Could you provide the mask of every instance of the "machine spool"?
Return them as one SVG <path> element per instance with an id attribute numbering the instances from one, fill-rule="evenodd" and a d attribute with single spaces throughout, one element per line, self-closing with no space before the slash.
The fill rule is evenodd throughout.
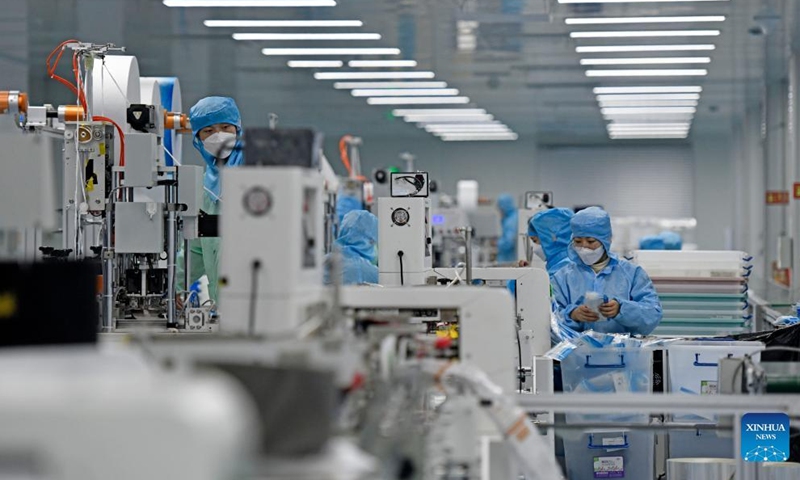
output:
<path id="1" fill-rule="evenodd" d="M 0 114 L 12 113 L 10 114 L 26 113 L 28 108 L 28 97 L 26 93 L 17 91 L 0 91 Z"/>

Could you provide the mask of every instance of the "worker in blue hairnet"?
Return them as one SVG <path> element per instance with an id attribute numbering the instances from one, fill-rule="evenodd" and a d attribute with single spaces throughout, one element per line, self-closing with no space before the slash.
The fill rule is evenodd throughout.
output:
<path id="1" fill-rule="evenodd" d="M 351 211 L 362 210 L 364 209 L 364 205 L 360 199 L 352 195 L 344 194 L 340 194 L 337 199 L 336 208 L 336 212 L 340 226 L 345 215 Z"/>
<path id="2" fill-rule="evenodd" d="M 577 331 L 593 330 L 605 333 L 624 333 L 648 335 L 656 328 L 662 317 L 661 303 L 649 277 L 642 268 L 616 256 L 611 251 L 612 228 L 609 214 L 596 206 L 578 212 L 571 220 L 572 242 L 569 248 L 569 256 L 573 263 L 561 269 L 553 278 L 554 293 L 560 315 L 567 326 Z M 599 295 L 600 305 L 592 307 L 584 303 L 588 294 L 592 296 Z"/>
<path id="3" fill-rule="evenodd" d="M 659 238 L 661 238 L 664 244 L 664 250 L 682 250 L 682 236 L 674 232 L 669 231 L 665 231 L 659 234 Z"/>
<path id="4" fill-rule="evenodd" d="M 529 221 L 528 234 L 533 243 L 533 253 L 546 262 L 547 271 L 551 277 L 562 268 L 571 263 L 567 253 L 571 238 L 570 221 L 574 215 L 571 210 L 563 208 L 555 208 L 539 212 Z"/>
<path id="5" fill-rule="evenodd" d="M 334 251 L 339 251 L 341 262 L 342 284 L 361 284 L 368 283 L 377 284 L 379 280 L 378 268 L 374 265 L 375 261 L 375 246 L 378 236 L 378 220 L 376 216 L 366 210 L 355 210 L 346 214 L 341 223 L 339 236 L 334 243 Z M 330 276 L 330 257 L 329 253 L 326 257 L 325 280 L 326 285 L 332 283 Z"/>
<path id="6" fill-rule="evenodd" d="M 202 99 L 190 109 L 189 114 L 193 137 L 193 144 L 205 161 L 203 211 L 208 214 L 215 215 L 219 214 L 221 197 L 220 184 L 220 168 L 240 166 L 243 162 L 242 143 L 242 127 L 240 111 L 232 98 L 211 96 Z M 194 282 L 205 274 L 208 278 L 209 297 L 217 302 L 219 254 L 219 238 L 202 238 L 189 241 L 190 282 Z M 179 290 L 185 290 L 183 264 L 184 251 L 181 251 L 178 260 L 177 280 Z"/>
<path id="7" fill-rule="evenodd" d="M 639 242 L 639 250 L 665 250 L 665 244 L 664 240 L 661 236 L 657 235 L 647 235 L 649 236 L 642 237 Z"/>
<path id="8" fill-rule="evenodd" d="M 518 212 L 516 203 L 511 195 L 503 194 L 498 197 L 497 204 L 501 214 L 501 235 L 497 245 L 498 250 L 497 259 L 497 263 L 504 263 L 515 262 L 517 259 L 517 251 L 516 251 L 518 231 Z"/>

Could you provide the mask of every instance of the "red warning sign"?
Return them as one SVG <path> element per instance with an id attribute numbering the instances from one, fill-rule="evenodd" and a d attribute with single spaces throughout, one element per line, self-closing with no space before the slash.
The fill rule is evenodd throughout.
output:
<path id="1" fill-rule="evenodd" d="M 766 194 L 766 201 L 767 205 L 785 205 L 789 203 L 789 191 L 768 191 Z"/>

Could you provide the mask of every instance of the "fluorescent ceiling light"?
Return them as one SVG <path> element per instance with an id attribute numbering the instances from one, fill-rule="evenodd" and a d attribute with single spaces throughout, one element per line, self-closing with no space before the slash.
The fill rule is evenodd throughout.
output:
<path id="1" fill-rule="evenodd" d="M 335 89 L 378 89 L 383 88 L 392 89 L 409 88 L 407 89 L 424 88 L 447 88 L 447 82 L 337 82 L 333 84 Z"/>
<path id="2" fill-rule="evenodd" d="M 680 127 L 664 127 L 630 128 L 614 128 L 613 126 L 609 126 L 608 131 L 614 133 L 625 133 L 638 134 L 658 132 L 688 132 L 692 128 L 688 125 Z"/>
<path id="3" fill-rule="evenodd" d="M 669 133 L 654 133 L 643 135 L 615 134 L 609 134 L 610 138 L 615 140 L 634 139 L 686 139 L 688 136 L 688 132 L 686 133 L 677 133 L 673 134 Z"/>
<path id="4" fill-rule="evenodd" d="M 674 64 L 707 64 L 711 62 L 711 57 L 651 57 L 647 58 L 600 58 L 580 59 L 580 65 L 651 65 Z"/>
<path id="5" fill-rule="evenodd" d="M 630 101 L 653 100 L 659 101 L 674 100 L 700 100 L 700 93 L 678 93 L 676 94 L 614 94 L 616 95 L 601 94 L 596 97 L 599 102 L 610 101 Z"/>
<path id="6" fill-rule="evenodd" d="M 705 69 L 639 69 L 627 70 L 622 69 L 618 70 L 586 70 L 586 77 L 617 77 L 662 76 L 705 76 L 709 72 Z"/>
<path id="7" fill-rule="evenodd" d="M 629 17 L 607 17 L 585 18 L 569 18 L 565 19 L 565 23 L 569 25 L 587 25 L 610 24 L 632 24 L 655 23 L 689 23 L 712 22 L 721 22 L 725 21 L 726 17 L 721 15 L 714 15 L 712 16 L 669 16 Z"/>
<path id="8" fill-rule="evenodd" d="M 294 56 L 317 55 L 400 55 L 400 50 L 396 48 L 264 48 L 261 53 L 266 56 Z"/>
<path id="9" fill-rule="evenodd" d="M 344 65 L 342 61 L 328 61 L 324 60 L 316 61 L 294 61 L 288 61 L 287 64 L 290 68 L 340 68 Z"/>
<path id="10" fill-rule="evenodd" d="M 363 27 L 363 22 L 359 20 L 205 20 L 203 24 L 207 27 L 218 28 L 299 28 L 317 28 L 340 27 Z"/>
<path id="11" fill-rule="evenodd" d="M 454 116 L 450 117 L 446 116 L 407 116 L 403 117 L 404 121 L 410 123 L 425 124 L 440 124 L 444 123 L 459 124 L 466 124 L 480 122 L 490 122 L 494 120 L 494 116 L 490 114 L 485 114 L 483 115 L 461 116 Z"/>
<path id="12" fill-rule="evenodd" d="M 354 60 L 348 62 L 349 67 L 354 68 L 382 68 L 403 67 L 412 68 L 417 66 L 417 62 L 414 60 Z"/>
<path id="13" fill-rule="evenodd" d="M 702 93 L 702 86 L 634 86 L 632 87 L 597 87 L 593 89 L 593 93 L 597 95 L 606 94 L 635 94 L 658 93 Z"/>
<path id="14" fill-rule="evenodd" d="M 557 0 L 561 4 L 566 4 L 587 3 L 585 4 L 598 3 L 656 3 L 699 2 L 726 2 L 730 0 Z"/>
<path id="15" fill-rule="evenodd" d="M 478 133 L 465 135 L 457 134 L 448 134 L 439 136 L 440 139 L 447 142 L 454 141 L 513 141 L 518 139 L 518 135 L 516 133 L 508 132 L 499 134 Z"/>
<path id="16" fill-rule="evenodd" d="M 657 100 L 627 100 L 623 101 L 602 101 L 598 102 L 601 108 L 616 107 L 695 107 L 698 105 L 698 101 L 694 100 L 665 100 L 661 101 Z"/>
<path id="17" fill-rule="evenodd" d="M 503 124 L 498 122 L 499 123 L 483 123 L 455 124 L 430 124 L 424 125 L 424 130 L 431 132 L 461 132 L 484 131 L 511 131 L 510 128 Z"/>
<path id="18" fill-rule="evenodd" d="M 407 72 L 349 72 L 317 73 L 313 76 L 319 80 L 338 80 L 361 79 L 365 80 L 376 79 L 431 79 L 435 77 L 434 72 L 426 71 L 409 71 Z"/>
<path id="19" fill-rule="evenodd" d="M 715 50 L 715 45 L 711 44 L 681 44 L 679 45 L 630 45 L 608 46 L 580 46 L 576 47 L 576 53 L 601 53 L 628 52 L 683 51 L 708 51 Z"/>
<path id="20" fill-rule="evenodd" d="M 469 97 L 463 97 L 451 96 L 449 97 L 372 97 L 367 99 L 367 103 L 370 105 L 409 105 L 440 104 L 466 104 L 470 102 Z"/>
<path id="21" fill-rule="evenodd" d="M 642 123 L 622 123 L 615 122 L 608 124 L 608 128 L 627 129 L 637 129 L 660 128 L 689 128 L 691 124 L 690 122 L 662 123 L 653 122 L 651 123 L 646 122 Z"/>
<path id="22" fill-rule="evenodd" d="M 605 108 L 600 111 L 604 115 L 630 115 L 653 114 L 693 114 L 696 112 L 696 108 L 692 107 L 645 107 L 641 108 Z"/>
<path id="23" fill-rule="evenodd" d="M 485 109 L 451 109 L 443 108 L 441 109 L 396 109 L 392 111 L 392 115 L 396 117 L 407 116 L 413 115 L 414 116 L 466 116 L 483 115 L 487 113 Z"/>
<path id="24" fill-rule="evenodd" d="M 238 41 L 316 41 L 363 40 L 381 40 L 381 35 L 377 33 L 233 33 L 232 38 Z"/>
<path id="25" fill-rule="evenodd" d="M 336 6 L 336 0 L 163 0 L 163 4 L 168 7 L 204 7 L 208 8 L 221 7 L 331 7 Z"/>
<path id="26" fill-rule="evenodd" d="M 459 94 L 459 89 L 355 89 L 350 93 L 355 97 L 366 97 L 389 96 L 454 96 Z"/>
<path id="27" fill-rule="evenodd" d="M 640 31 L 599 31 L 573 32 L 569 33 L 571 38 L 632 38 L 636 37 L 640 38 L 645 37 L 688 37 L 711 36 L 718 36 L 721 34 L 720 30 L 644 30 Z"/>

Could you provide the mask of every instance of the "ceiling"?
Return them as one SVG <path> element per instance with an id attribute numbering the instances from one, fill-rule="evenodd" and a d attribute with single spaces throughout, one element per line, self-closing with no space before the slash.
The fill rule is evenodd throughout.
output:
<path id="1" fill-rule="evenodd" d="M 417 70 L 434 70 L 436 77 L 470 97 L 472 106 L 485 109 L 520 135 L 520 139 L 533 139 L 542 145 L 610 143 L 592 88 L 599 85 L 651 85 L 680 84 L 676 79 L 612 81 L 586 77 L 575 45 L 600 45 L 620 42 L 612 40 L 573 40 L 568 33 L 575 29 L 589 30 L 593 27 L 565 25 L 564 19 L 571 16 L 727 15 L 724 24 L 700 25 L 671 24 L 669 28 L 719 28 L 723 33 L 712 40 L 716 45 L 707 77 L 689 78 L 685 84 L 700 84 L 703 90 L 691 137 L 727 133 L 749 105 L 758 104 L 764 80 L 766 37 L 749 32 L 758 23 L 753 19 L 762 10 L 762 0 L 641 4 L 562 5 L 553 0 L 339 0 L 335 8 L 168 8 L 159 0 L 27 0 L 27 49 L 29 88 L 35 98 L 65 95 L 44 77 L 43 58 L 62 39 L 77 35 L 83 41 L 112 42 L 125 46 L 138 57 L 142 75 L 178 75 L 182 81 L 185 104 L 207 94 L 225 94 L 235 96 L 249 125 L 266 125 L 270 111 L 279 114 L 281 124 L 313 125 L 332 136 L 349 132 L 363 136 L 408 137 L 410 141 L 429 136 L 424 131 L 391 116 L 392 107 L 366 105 L 365 100 L 332 88 L 332 82 L 313 80 L 313 70 L 287 68 L 288 57 L 264 57 L 260 48 L 310 46 L 312 42 L 234 41 L 230 34 L 243 29 L 208 28 L 202 24 L 205 19 L 356 19 L 364 21 L 363 28 L 315 29 L 319 32 L 375 32 L 383 35 L 380 41 L 325 42 L 324 47 L 400 47 L 404 53 L 399 57 L 372 57 L 368 58 L 411 58 L 418 61 Z M 458 50 L 458 20 L 476 22 L 474 51 Z M 11 35 L 2 35 L 4 46 L 14 41 Z M 272 29 L 251 29 L 247 32 L 276 32 Z M 641 29 L 666 28 L 655 25 Z M 629 26 L 608 26 L 620 30 Z"/>

